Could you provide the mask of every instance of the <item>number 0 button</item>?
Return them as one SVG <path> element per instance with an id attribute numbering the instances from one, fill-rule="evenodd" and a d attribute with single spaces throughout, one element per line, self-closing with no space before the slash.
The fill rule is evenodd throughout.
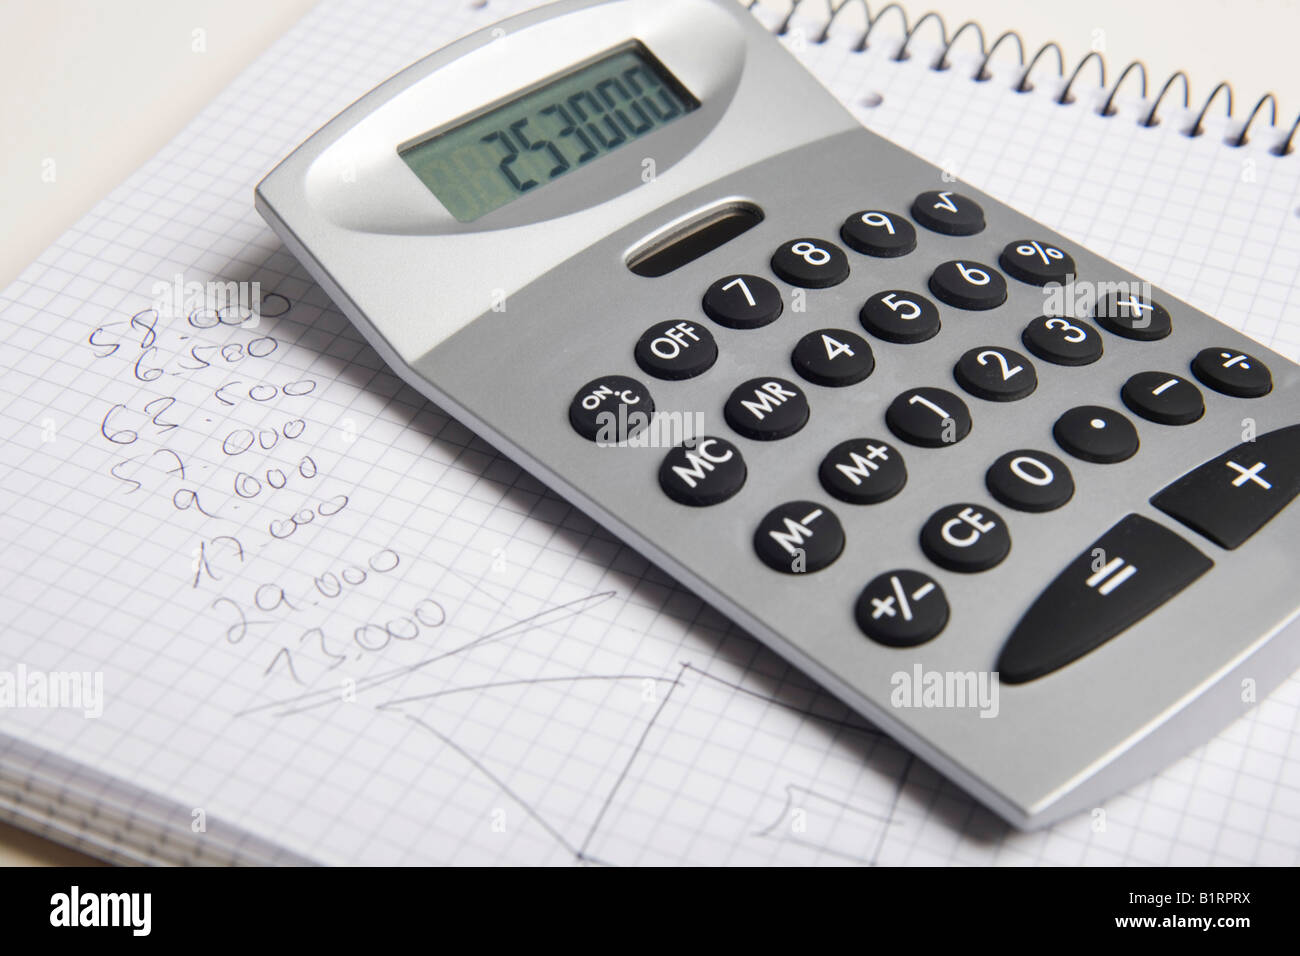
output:
<path id="1" fill-rule="evenodd" d="M 910 443 L 925 447 L 942 447 L 961 441 L 971 430 L 971 419 L 967 406 L 957 395 L 942 388 L 921 387 L 902 393 L 892 401 L 886 412 L 886 423 L 897 436 Z"/>
<path id="2" fill-rule="evenodd" d="M 774 570 L 791 574 L 816 572 L 832 564 L 844 549 L 845 537 L 841 523 L 829 509 L 811 501 L 801 500 L 786 503 L 769 512 L 761 521 L 754 535 L 755 550 L 762 561 Z"/>
<path id="3" fill-rule="evenodd" d="M 954 368 L 954 377 L 967 392 L 988 401 L 1007 402 L 1025 398 L 1035 390 L 1037 385 L 1036 373 L 1030 360 L 1014 350 L 1000 347 L 986 346 L 972 349 L 963 354 Z"/>
<path id="4" fill-rule="evenodd" d="M 1072 498 L 1075 488 L 1071 474 L 1064 462 L 1052 455 L 1037 450 L 1016 450 L 1005 454 L 998 458 L 986 473 L 986 485 L 995 498 L 1009 507 L 1028 512 L 1045 512 L 1061 507 Z"/>
<path id="5" fill-rule="evenodd" d="M 773 322 L 781 315 L 783 307 L 781 296 L 776 286 L 765 278 L 747 274 L 726 276 L 714 282 L 707 290 L 702 301 L 703 310 L 712 320 L 725 327 L 739 330 L 759 328 Z"/>
<path id="6" fill-rule="evenodd" d="M 849 276 L 849 266 L 846 254 L 837 246 L 823 239 L 803 238 L 787 242 L 776 251 L 771 260 L 771 268 L 778 277 L 791 285 L 808 288 L 826 288 L 843 282 Z"/>
<path id="7" fill-rule="evenodd" d="M 591 381 L 578 391 L 570 405 L 569 418 L 572 426 L 582 437 L 600 444 L 617 444 L 638 433 L 647 426 L 654 411 L 653 399 L 644 385 L 629 376 L 609 375 Z"/>

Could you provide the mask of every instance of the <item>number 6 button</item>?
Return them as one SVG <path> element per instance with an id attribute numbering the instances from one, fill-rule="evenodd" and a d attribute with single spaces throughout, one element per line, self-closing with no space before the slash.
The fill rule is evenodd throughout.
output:
<path id="1" fill-rule="evenodd" d="M 1007 299 L 1007 288 L 1005 279 L 991 267 L 978 262 L 953 260 L 939 265 L 933 272 L 929 281 L 930 288 L 938 298 L 949 305 L 968 310 L 987 310 L 1001 305 Z"/>

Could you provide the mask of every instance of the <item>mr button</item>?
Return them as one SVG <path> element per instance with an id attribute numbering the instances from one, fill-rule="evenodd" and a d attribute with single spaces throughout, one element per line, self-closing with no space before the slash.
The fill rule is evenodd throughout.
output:
<path id="1" fill-rule="evenodd" d="M 967 573 L 983 571 L 994 567 L 1006 557 L 1011 545 L 1010 535 L 1003 520 L 990 509 L 978 505 L 962 503 L 947 506 L 936 511 L 921 529 L 920 542 L 926 555 L 938 565 L 952 571 Z"/>
<path id="2" fill-rule="evenodd" d="M 1300 425 L 1294 425 L 1258 436 L 1257 441 L 1244 443 L 1188 472 L 1150 499 L 1153 505 L 1226 549 L 1236 549 L 1300 494 Z"/>

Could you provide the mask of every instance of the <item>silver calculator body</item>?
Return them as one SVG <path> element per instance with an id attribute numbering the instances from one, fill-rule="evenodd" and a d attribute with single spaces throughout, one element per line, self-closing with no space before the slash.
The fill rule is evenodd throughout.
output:
<path id="1" fill-rule="evenodd" d="M 1006 245 L 1032 240 L 1039 260 L 1066 249 L 1081 279 L 1137 284 L 1137 278 L 865 129 L 733 0 L 564 0 L 469 36 L 412 65 L 357 101 L 286 158 L 256 189 L 257 208 L 301 262 L 401 377 L 1012 823 L 1033 828 L 1088 808 L 1204 742 L 1300 665 L 1300 507 L 1282 507 L 1243 542 L 1227 548 L 1152 504 L 1153 495 L 1249 439 L 1300 423 L 1300 368 L 1158 289 L 1150 290 L 1171 316 L 1171 333 L 1151 340 L 1101 331 L 1102 358 L 1078 367 L 1033 359 L 1038 385 L 1021 401 L 987 401 L 954 384 L 954 364 L 970 351 L 997 345 L 1025 352 L 1021 331 L 1044 312 L 1045 288 L 1007 276 L 1004 303 L 971 311 L 936 300 L 929 290 L 940 262 L 997 264 Z M 675 86 L 681 116 L 499 205 L 472 197 L 456 216 L 403 154 L 449 130 L 491 139 L 471 122 L 617 51 L 635 50 Z M 898 675 L 987 675 L 996 670 L 1009 638 L 1052 582 L 1089 556 L 1085 587 L 1122 597 L 1156 568 L 1092 546 L 1130 514 L 1170 532 L 1205 560 L 1106 641 L 1032 679 L 1000 683 L 996 717 L 969 707 L 900 706 Z M 653 441 L 595 442 L 577 431 L 570 409 L 586 388 L 606 397 L 631 378 L 652 398 L 656 413 L 680 413 L 744 455 L 743 486 L 719 503 L 691 507 L 666 494 L 659 475 L 669 448 Z M 845 245 L 840 229 L 857 210 L 887 210 L 901 223 L 919 195 L 948 191 L 983 209 L 983 228 L 956 236 L 915 224 L 915 249 L 899 256 L 864 255 Z M 864 505 L 836 499 L 818 479 L 829 449 L 853 438 L 885 440 L 906 459 L 906 484 L 886 500 Z M 1011 548 L 987 571 L 953 571 L 934 563 L 921 530 L 940 508 L 963 503 L 1002 520 Z M 989 494 L 989 465 L 1015 449 L 1040 449 L 1067 463 L 1075 486 L 1068 503 L 1040 513 L 1006 507 Z M 755 548 L 770 511 L 789 501 L 809 504 L 839 521 L 844 543 L 826 567 L 799 569 L 800 531 L 784 526 L 795 559 L 785 572 L 768 566 Z M 937 636 L 908 647 L 869 638 L 858 621 L 869 581 L 891 582 L 876 604 L 895 615 L 933 595 L 890 572 L 913 568 L 941 588 L 948 614 Z M 767 441 L 736 433 L 723 411 L 737 387 L 752 380 L 797 382 L 809 412 L 794 434 Z M 924 385 L 962 396 L 972 424 L 961 440 L 930 447 L 901 441 L 885 418 L 893 401 Z M 852 330 L 870 344 L 875 368 L 849 387 L 820 386 L 791 370 L 791 351 L 804 336 L 826 328 Z M 1106 407 L 1134 421 L 1141 447 L 1123 462 L 1090 462 L 1062 451 L 1053 424 L 1077 406 Z M 704 373 L 677 379 L 648 375 L 633 353 L 644 332 L 665 320 L 710 332 L 718 354 Z M 1132 376 L 1155 369 L 1177 374 L 1204 393 L 1204 414 L 1186 426 L 1149 421 L 1126 408 L 1120 392 Z M 865 300 L 885 290 L 912 290 L 938 303 L 939 334 L 914 344 L 875 337 L 859 322 Z M 781 316 L 760 328 L 728 328 L 702 311 L 702 295 L 721 278 L 760 275 L 781 292 Z M 773 253 L 803 238 L 834 244 L 848 260 L 848 278 L 823 288 L 792 285 L 772 272 Z M 1207 348 L 1271 369 L 1271 391 L 1253 398 L 1224 394 L 1193 379 L 1188 364 Z M 1242 481 L 1222 494 L 1288 490 L 1300 435 L 1291 430 L 1278 462 L 1240 461 Z M 748 227 L 693 259 L 685 251 L 658 277 L 631 270 L 739 215 Z M 1063 636 L 1050 627 L 1035 639 L 1046 645 Z M 1088 603 L 1061 613 L 1087 617 Z"/>

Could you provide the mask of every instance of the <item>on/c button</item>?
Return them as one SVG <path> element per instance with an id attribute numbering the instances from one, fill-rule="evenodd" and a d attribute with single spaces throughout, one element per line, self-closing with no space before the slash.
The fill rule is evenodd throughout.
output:
<path id="1" fill-rule="evenodd" d="M 1300 425 L 1294 425 L 1259 436 L 1256 441 L 1243 443 L 1188 472 L 1151 498 L 1151 504 L 1226 549 L 1236 549 L 1275 516 L 1300 493 Z"/>

